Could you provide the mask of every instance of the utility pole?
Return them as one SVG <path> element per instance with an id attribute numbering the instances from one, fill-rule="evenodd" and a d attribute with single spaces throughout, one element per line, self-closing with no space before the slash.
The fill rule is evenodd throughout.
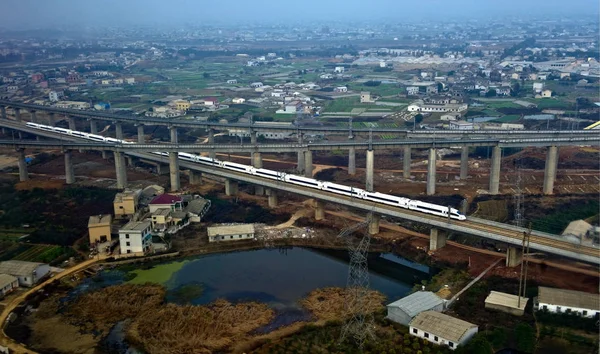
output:
<path id="1" fill-rule="evenodd" d="M 524 262 L 525 260 L 525 269 L 524 280 L 523 293 L 523 297 L 525 297 L 526 293 L 527 276 L 528 270 L 528 260 L 530 240 L 530 236 L 532 231 L 532 226 L 531 221 L 528 226 L 527 239 L 527 243 L 526 252 L 523 256 L 525 257 Z"/>
<path id="2" fill-rule="evenodd" d="M 521 267 L 519 281 L 518 301 L 518 308 L 520 308 L 521 300 L 522 287 L 523 279 L 523 269 L 524 263 L 522 259 L 521 261 Z M 523 231 L 522 248 L 522 257 L 524 256 L 525 248 L 525 241 L 527 233 Z"/>

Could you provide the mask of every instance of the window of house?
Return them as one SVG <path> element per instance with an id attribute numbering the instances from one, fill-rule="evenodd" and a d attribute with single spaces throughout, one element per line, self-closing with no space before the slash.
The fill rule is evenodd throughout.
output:
<path id="1" fill-rule="evenodd" d="M 28 281 L 27 277 L 24 277 L 24 281 Z"/>
<path id="2" fill-rule="evenodd" d="M 543 309 L 545 310 L 549 309 L 547 307 L 547 305 L 543 305 Z"/>
<path id="3" fill-rule="evenodd" d="M 418 333 L 418 330 L 415 328 L 413 328 L 413 333 L 416 334 Z"/>
<path id="4" fill-rule="evenodd" d="M 125 235 L 126 239 L 129 239 L 130 235 L 129 237 L 129 234 L 127 234 Z"/>
<path id="5" fill-rule="evenodd" d="M 429 338 L 429 333 L 426 333 L 425 331 L 424 336 L 425 338 Z"/>
<path id="6" fill-rule="evenodd" d="M 127 253 L 131 253 L 131 250 L 127 250 Z"/>
<path id="7" fill-rule="evenodd" d="M 557 306 L 556 309 L 557 312 L 561 312 L 561 307 L 559 306 Z"/>
<path id="8" fill-rule="evenodd" d="M 571 309 L 570 308 L 566 308 L 565 312 L 566 310 L 566 313 L 570 313 L 571 311 Z"/>
<path id="9" fill-rule="evenodd" d="M 454 343 L 453 342 L 449 342 L 449 347 L 452 348 L 454 347 Z"/>
<path id="10" fill-rule="evenodd" d="M 126 246 L 130 246 L 130 242 L 126 242 Z"/>
<path id="11" fill-rule="evenodd" d="M 582 313 L 583 316 L 587 316 L 588 312 L 587 310 L 583 310 Z"/>
<path id="12" fill-rule="evenodd" d="M 437 342 L 438 342 L 438 337 L 436 336 L 434 336 L 434 341 Z"/>

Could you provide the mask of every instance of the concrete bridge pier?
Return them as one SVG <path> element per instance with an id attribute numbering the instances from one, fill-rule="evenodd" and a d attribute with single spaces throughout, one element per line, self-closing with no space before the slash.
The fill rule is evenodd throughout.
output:
<path id="1" fill-rule="evenodd" d="M 356 173 L 356 149 L 353 147 L 352 146 L 349 150 L 348 169 L 348 174 L 351 175 L 355 175 Z"/>
<path id="2" fill-rule="evenodd" d="M 318 221 L 323 220 L 324 218 L 325 213 L 324 212 L 324 202 L 319 200 L 315 200 L 314 206 L 315 208 L 315 220 Z"/>
<path id="3" fill-rule="evenodd" d="M 234 196 L 238 194 L 238 182 L 230 179 L 226 179 L 225 182 L 225 192 L 227 196 Z"/>
<path id="4" fill-rule="evenodd" d="M 305 166 L 304 171 L 305 177 L 310 178 L 314 177 L 313 176 L 313 160 L 312 151 L 308 150 L 304 152 L 304 156 Z"/>
<path id="5" fill-rule="evenodd" d="M 200 172 L 196 172 L 191 170 L 188 171 L 189 184 L 192 185 L 197 185 L 202 184 L 202 175 Z"/>
<path id="6" fill-rule="evenodd" d="M 469 152 L 469 147 L 467 146 L 463 146 L 461 152 L 460 173 L 460 179 L 462 180 L 466 180 L 468 176 L 468 170 L 469 164 L 468 166 Z"/>
<path id="7" fill-rule="evenodd" d="M 19 176 L 19 180 L 22 182 L 29 180 L 28 172 L 27 168 L 27 164 L 25 160 L 26 156 L 25 153 L 25 149 L 19 149 L 17 150 L 18 154 L 18 160 Z"/>
<path id="8" fill-rule="evenodd" d="M 506 259 L 506 267 L 514 267 L 520 264 L 522 260 L 522 252 L 520 249 L 511 246 L 507 248 Z"/>
<path id="9" fill-rule="evenodd" d="M 430 231 L 430 244 L 429 249 L 430 251 L 434 251 L 444 247 L 446 244 L 447 239 L 447 235 L 445 231 L 437 229 L 438 228 L 432 228 Z"/>
<path id="10" fill-rule="evenodd" d="M 90 132 L 93 134 L 98 134 L 97 121 L 92 119 L 90 119 Z"/>
<path id="11" fill-rule="evenodd" d="M 72 154 L 71 150 L 65 150 L 64 152 L 65 164 L 65 176 L 66 184 L 71 184 L 75 183 L 74 166 L 73 168 L 72 158 Z"/>
<path id="12" fill-rule="evenodd" d="M 258 168 L 262 168 L 263 166 L 262 158 L 261 153 L 257 152 L 253 152 L 252 154 L 251 152 L 252 165 L 253 167 Z"/>
<path id="13" fill-rule="evenodd" d="M 19 122 L 21 121 L 21 113 L 20 108 L 13 108 L 15 116 L 15 120 Z"/>
<path id="14" fill-rule="evenodd" d="M 123 189 L 127 187 L 127 176 L 124 158 L 123 153 L 116 151 L 114 151 L 114 156 L 116 173 L 117 183 L 117 188 L 119 189 Z"/>
<path id="15" fill-rule="evenodd" d="M 144 144 L 145 142 L 144 125 L 142 124 L 138 124 L 137 127 L 137 140 L 138 144 Z"/>
<path id="16" fill-rule="evenodd" d="M 123 133 L 122 124 L 118 122 L 116 122 L 115 125 L 115 135 L 116 139 L 122 140 L 123 138 Z"/>
<path id="17" fill-rule="evenodd" d="M 57 125 L 56 124 L 55 113 L 49 112 L 48 115 L 48 124 L 53 127 Z"/>
<path id="18" fill-rule="evenodd" d="M 502 149 L 498 146 L 494 146 L 492 151 L 492 155 L 490 175 L 490 182 L 489 193 L 496 196 L 499 192 L 500 175 L 501 161 Z"/>
<path id="19" fill-rule="evenodd" d="M 367 150 L 366 153 L 366 191 L 371 192 L 373 192 L 374 186 L 373 177 L 374 179 L 374 151 L 372 150 Z"/>
<path id="20" fill-rule="evenodd" d="M 548 195 L 552 195 L 553 193 L 554 183 L 556 178 L 558 159 L 558 146 L 550 146 L 548 149 L 545 170 L 543 188 L 543 194 Z"/>
<path id="21" fill-rule="evenodd" d="M 31 122 L 36 123 L 37 123 L 37 112 L 35 110 L 31 110 L 29 111 L 30 115 L 30 118 Z"/>
<path id="22" fill-rule="evenodd" d="M 406 179 L 410 179 L 411 171 L 411 148 L 409 147 L 404 147 L 403 152 L 403 178 Z"/>
<path id="23" fill-rule="evenodd" d="M 102 158 L 104 159 L 108 159 L 108 151 L 104 150 L 102 150 L 101 153 Z"/>
<path id="24" fill-rule="evenodd" d="M 379 225 L 380 223 L 380 215 L 376 214 L 373 214 L 370 222 L 368 225 L 368 233 L 371 235 L 375 235 L 379 233 L 380 229 Z"/>
<path id="25" fill-rule="evenodd" d="M 76 130 L 75 119 L 73 116 L 67 116 L 68 124 L 69 129 L 72 130 Z"/>
<path id="26" fill-rule="evenodd" d="M 179 161 L 177 152 L 169 152 L 169 161 L 170 183 L 170 191 L 178 191 L 181 187 L 180 183 L 179 168 Z"/>
<path id="27" fill-rule="evenodd" d="M 268 206 L 271 208 L 276 208 L 278 204 L 278 198 L 277 191 L 272 189 L 266 189 L 266 193 L 268 196 Z"/>
<path id="28" fill-rule="evenodd" d="M 7 119 L 6 108 L 5 106 L 0 106 L 0 115 L 2 119 Z"/>
<path id="29" fill-rule="evenodd" d="M 215 133 L 213 128 L 209 128 L 208 131 L 208 144 L 214 144 L 215 142 L 215 137 L 214 135 Z M 210 151 L 209 153 L 209 157 L 213 159 L 217 158 L 216 157 L 216 152 L 214 151 Z"/>
<path id="30" fill-rule="evenodd" d="M 437 156 L 435 148 L 429 148 L 428 165 L 427 182 L 426 195 L 434 195 L 436 187 L 436 158 Z"/>
<path id="31" fill-rule="evenodd" d="M 298 151 L 297 156 L 297 172 L 300 174 L 304 173 L 305 169 L 305 160 L 304 151 Z"/>

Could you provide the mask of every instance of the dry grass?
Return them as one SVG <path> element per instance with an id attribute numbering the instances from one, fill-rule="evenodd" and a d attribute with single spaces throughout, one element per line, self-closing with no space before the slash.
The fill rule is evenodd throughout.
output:
<path id="1" fill-rule="evenodd" d="M 308 296 L 301 301 L 302 305 L 316 316 L 318 320 L 337 320 L 344 319 L 345 315 L 345 310 L 344 306 L 346 298 L 346 289 L 334 287 L 327 288 L 317 289 L 308 294 Z M 374 290 L 369 290 L 367 297 L 368 301 L 368 306 L 369 312 L 374 312 L 383 308 L 383 303 L 385 300 L 385 296 L 379 292 Z"/>
<path id="2" fill-rule="evenodd" d="M 163 303 L 166 292 L 165 288 L 160 285 L 148 284 L 142 285 L 125 284 L 109 287 L 83 295 L 70 306 L 67 315 L 73 319 L 82 320 L 93 326 L 95 330 L 106 331 L 116 323 L 129 318 L 134 318 L 143 313 L 153 312 Z"/>
<path id="3" fill-rule="evenodd" d="M 140 314 L 129 327 L 127 334 L 128 340 L 143 348 L 149 353 L 173 354 L 180 353 L 210 353 L 223 350 L 242 339 L 252 331 L 269 323 L 274 316 L 274 312 L 265 305 L 257 303 L 248 303 L 232 304 L 224 300 L 218 300 L 208 306 L 181 306 L 173 304 L 168 304 L 157 309 Z"/>

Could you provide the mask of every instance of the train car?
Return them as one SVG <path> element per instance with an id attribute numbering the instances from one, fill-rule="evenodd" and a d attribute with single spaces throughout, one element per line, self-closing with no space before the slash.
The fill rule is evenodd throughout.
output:
<path id="1" fill-rule="evenodd" d="M 207 157 L 202 156 L 198 155 L 195 155 L 195 158 L 196 162 L 203 164 L 209 165 L 211 166 L 215 166 L 219 167 L 221 163 L 221 161 Z"/>
<path id="2" fill-rule="evenodd" d="M 193 154 L 185 153 L 178 153 L 178 158 L 183 160 L 186 161 L 190 162 L 194 162 L 196 161 Z"/>
<path id="3" fill-rule="evenodd" d="M 409 209 L 438 216 L 444 217 L 448 218 L 448 213 L 450 210 L 450 218 L 460 220 L 465 220 L 466 216 L 463 215 L 456 209 L 434 204 L 413 200 L 411 200 L 409 204 Z"/>
<path id="4" fill-rule="evenodd" d="M 365 192 L 363 198 L 363 199 L 372 201 L 388 205 L 405 208 L 408 208 L 409 203 L 411 199 L 400 197 L 394 196 L 377 192 Z"/>
<path id="5" fill-rule="evenodd" d="M 105 138 L 105 142 L 107 142 L 117 144 L 121 144 L 122 142 L 121 140 L 109 137 L 107 137 Z"/>
<path id="6" fill-rule="evenodd" d="M 300 185 L 317 189 L 322 189 L 322 184 L 323 182 L 318 181 L 314 179 L 290 174 L 284 176 L 284 181 L 290 183 Z"/>
<path id="7" fill-rule="evenodd" d="M 279 172 L 271 170 L 260 168 L 255 168 L 252 170 L 252 174 L 261 177 L 269 178 L 270 179 L 280 180 L 284 181 L 285 175 L 284 173 Z"/>
<path id="8" fill-rule="evenodd" d="M 69 135 L 73 136 L 87 139 L 87 137 L 89 134 L 83 132 L 77 131 L 70 131 Z"/>
<path id="9" fill-rule="evenodd" d="M 223 161 L 225 162 L 221 162 L 220 166 L 224 168 L 240 172 L 252 174 L 252 167 L 247 165 L 240 164 L 227 161 Z"/>
<path id="10" fill-rule="evenodd" d="M 87 134 L 87 139 L 97 142 L 104 142 L 105 140 L 106 139 L 102 136 L 94 134 Z"/>
<path id="11" fill-rule="evenodd" d="M 329 182 L 322 182 L 322 189 L 330 192 L 363 199 L 364 190 L 343 185 Z"/>
<path id="12" fill-rule="evenodd" d="M 73 130 L 63 128 L 55 127 L 54 127 L 52 131 L 67 135 L 72 135 Z"/>

